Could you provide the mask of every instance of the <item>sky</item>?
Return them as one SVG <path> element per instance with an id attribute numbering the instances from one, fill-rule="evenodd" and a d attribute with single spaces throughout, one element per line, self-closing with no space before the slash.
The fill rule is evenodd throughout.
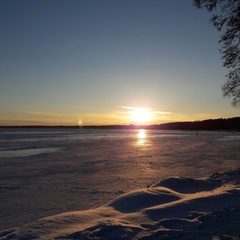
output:
<path id="1" fill-rule="evenodd" d="M 199 10 L 192 6 L 192 0 L 38 0 L 0 0 L 0 125 L 77 125 L 136 124 L 136 111 L 145 111 L 145 124 L 159 124 L 167 122 L 186 121 L 193 121 L 216 118 L 226 118 L 239 116 L 239 109 L 231 107 L 231 99 L 223 97 L 221 87 L 226 79 L 227 69 L 222 67 L 219 41 L 220 33 L 209 23 L 210 15 L 206 10 Z"/>

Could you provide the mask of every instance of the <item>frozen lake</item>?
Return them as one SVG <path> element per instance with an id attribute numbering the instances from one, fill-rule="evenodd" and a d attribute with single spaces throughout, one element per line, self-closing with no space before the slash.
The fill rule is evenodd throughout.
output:
<path id="1" fill-rule="evenodd" d="M 121 194 L 135 189 L 144 188 L 158 181 L 170 176 L 205 177 L 221 171 L 232 169 L 240 166 L 240 132 L 215 132 L 199 131 L 196 135 L 196 131 L 130 130 L 70 129 L 25 128 L 20 129 L 0 128 L 0 230 L 24 224 L 40 217 L 47 216 L 63 212 L 87 209 L 101 205 Z"/>

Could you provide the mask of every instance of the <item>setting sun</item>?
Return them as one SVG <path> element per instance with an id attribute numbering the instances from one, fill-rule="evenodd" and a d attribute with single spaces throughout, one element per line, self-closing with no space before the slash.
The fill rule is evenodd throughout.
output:
<path id="1" fill-rule="evenodd" d="M 140 124 L 148 122 L 152 119 L 152 114 L 150 110 L 145 108 L 138 108 L 134 110 L 132 114 L 132 120 L 137 123 Z"/>

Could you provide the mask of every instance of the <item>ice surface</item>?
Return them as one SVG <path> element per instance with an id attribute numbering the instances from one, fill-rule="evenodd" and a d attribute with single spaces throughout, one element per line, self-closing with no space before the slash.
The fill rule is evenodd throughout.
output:
<path id="1" fill-rule="evenodd" d="M 0 151 L 0 158 L 4 158 L 19 157 L 23 157 L 32 156 L 45 153 L 50 153 L 60 150 L 57 148 L 32 148 L 34 149 L 29 149 L 11 150 L 4 150 Z"/>
<path id="2" fill-rule="evenodd" d="M 29 133 L 13 130 L 10 134 L 6 132 L 0 134 L 0 151 L 27 151 L 33 149 L 58 149 L 57 151 L 25 156 L 0 157 L 0 231 L 13 227 L 20 227 L 21 231 L 25 231 L 23 226 L 29 222 L 35 222 L 39 218 L 61 213 L 80 210 L 81 218 L 77 217 L 77 225 L 80 220 L 85 227 L 95 229 L 96 233 L 115 228 L 115 235 L 118 231 L 123 235 L 138 237 L 148 235 L 143 228 L 147 231 L 156 231 L 156 236 L 163 234 L 156 230 L 158 226 L 151 223 L 155 218 L 154 210 L 162 214 L 166 212 L 179 212 L 171 206 L 159 208 L 182 200 L 184 196 L 196 195 L 195 190 L 201 191 L 203 198 L 205 193 L 220 191 L 225 200 L 236 191 L 235 186 L 230 190 L 222 189 L 222 182 L 214 179 L 201 179 L 217 173 L 239 168 L 240 152 L 239 132 L 199 132 L 183 131 L 145 131 L 145 137 L 141 139 L 138 131 L 101 130 L 97 131 L 69 131 L 43 132 L 36 130 Z M 200 218 L 210 214 L 213 223 L 218 213 L 211 214 L 204 210 L 204 202 L 198 197 L 191 201 L 191 214 Z M 199 224 L 195 218 L 186 220 L 173 215 L 169 220 L 165 219 L 155 220 L 165 225 L 173 222 L 179 225 L 184 224 L 190 228 Z M 110 210 L 122 216 L 120 220 L 114 216 L 95 222 L 99 213 L 107 215 Z M 227 208 L 224 216 L 229 217 L 239 207 L 235 206 L 231 208 Z M 208 196 L 209 203 L 218 202 L 218 197 Z M 86 219 L 93 219 L 91 224 L 81 216 L 86 209 Z M 75 222 L 67 214 L 66 222 Z M 46 222 L 44 222 L 42 232 L 46 234 Z M 176 229 L 170 232 L 165 226 L 165 232 L 178 233 Z M 52 219 L 49 223 L 49 232 L 53 225 Z M 83 233 L 78 225 L 75 231 Z M 132 224 L 139 218 L 137 225 Z M 204 214 L 200 212 L 202 205 Z M 69 229 L 75 228 L 73 223 Z M 188 203 L 182 201 L 183 206 Z M 216 221 L 222 222 L 224 218 Z M 130 230 L 127 229 L 130 223 Z M 234 184 L 234 180 L 229 183 Z M 103 205 L 105 209 L 102 213 Z"/>

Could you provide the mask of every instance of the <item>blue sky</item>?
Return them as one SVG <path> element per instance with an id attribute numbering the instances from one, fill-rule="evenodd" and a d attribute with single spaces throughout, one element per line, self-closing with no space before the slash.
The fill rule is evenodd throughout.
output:
<path id="1" fill-rule="evenodd" d="M 0 67 L 0 125 L 25 125 L 34 124 L 51 125 L 64 124 L 69 125 L 76 124 L 80 121 L 84 124 L 127 124 L 132 123 L 131 112 L 138 108 L 145 108 L 152 113 L 152 118 L 148 123 L 159 123 L 176 121 L 201 120 L 211 118 L 239 116 L 239 109 L 231 107 L 230 100 L 222 97 L 221 86 L 225 81 L 227 70 L 223 68 L 218 41 L 220 35 L 209 22 L 210 15 L 206 11 L 195 9 L 192 5 L 192 0 L 74 0 L 0 0 Z"/>

